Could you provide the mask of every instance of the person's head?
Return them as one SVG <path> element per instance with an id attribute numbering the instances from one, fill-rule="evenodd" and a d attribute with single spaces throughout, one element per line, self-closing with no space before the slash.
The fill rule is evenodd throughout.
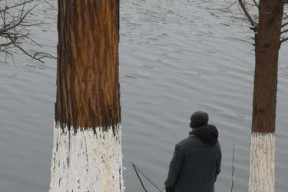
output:
<path id="1" fill-rule="evenodd" d="M 209 118 L 208 113 L 201 111 L 197 111 L 193 113 L 190 118 L 190 127 L 193 129 L 195 129 L 203 126 L 208 124 L 208 122 Z"/>

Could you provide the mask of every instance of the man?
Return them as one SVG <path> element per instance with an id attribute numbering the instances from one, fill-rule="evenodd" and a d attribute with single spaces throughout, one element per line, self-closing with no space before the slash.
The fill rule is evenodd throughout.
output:
<path id="1" fill-rule="evenodd" d="M 165 183 L 166 192 L 214 192 L 214 184 L 219 173 L 220 173 L 221 159 L 221 151 L 220 146 L 218 140 L 218 131 L 214 125 L 209 125 L 208 120 L 209 118 L 207 112 L 198 111 L 193 113 L 190 119 L 190 126 L 193 130 L 189 133 L 189 137 L 179 142 L 175 147 L 175 151 L 172 159 L 170 163 L 168 177 Z"/>

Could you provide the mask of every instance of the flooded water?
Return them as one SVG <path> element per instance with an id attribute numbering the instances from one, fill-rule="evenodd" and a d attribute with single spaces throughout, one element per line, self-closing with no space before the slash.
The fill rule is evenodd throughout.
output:
<path id="1" fill-rule="evenodd" d="M 186 137 L 189 131 L 188 122 L 191 113 L 200 109 L 210 113 L 210 121 L 218 127 L 223 154 L 222 171 L 216 184 L 216 191 L 223 192 L 231 190 L 232 150 L 235 145 L 235 154 L 234 192 L 247 191 L 249 170 L 249 147 L 251 123 L 254 59 L 253 46 L 248 43 L 253 35 L 244 21 L 234 18 L 232 13 L 220 9 L 230 6 L 228 2 L 221 0 L 210 1 L 172 0 L 126 0 L 121 2 L 120 80 L 121 86 L 122 123 L 123 133 L 124 177 L 127 192 L 143 191 L 130 162 L 135 163 L 155 184 L 162 188 L 175 145 L 179 140 Z M 0 75 L 0 125 L 1 129 L 0 142 L 0 186 L 2 192 L 31 192 L 48 191 L 50 179 L 50 166 L 52 146 L 52 134 L 54 119 L 54 108 L 56 84 L 56 59 L 46 59 L 45 65 L 21 55 L 15 55 L 15 66 L 11 61 L 8 65 L 1 54 Z M 288 187 L 286 179 L 288 175 L 288 151 L 287 132 L 286 127 L 288 123 L 287 112 L 288 78 L 287 45 L 283 44 L 280 54 L 278 98 L 277 102 L 276 153 L 276 191 L 286 191 Z M 56 1 L 49 1 L 50 5 L 39 0 L 31 18 L 46 24 L 31 27 L 31 35 L 42 47 L 29 43 L 24 45 L 30 50 L 45 51 L 56 56 L 57 32 L 56 26 L 57 20 Z M 148 192 L 158 191 L 144 179 Z"/>

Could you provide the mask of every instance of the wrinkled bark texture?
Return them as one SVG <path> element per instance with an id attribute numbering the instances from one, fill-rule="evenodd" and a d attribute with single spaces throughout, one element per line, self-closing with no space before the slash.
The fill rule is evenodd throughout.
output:
<path id="1" fill-rule="evenodd" d="M 275 131 L 276 103 L 277 91 L 277 82 L 278 60 L 278 54 L 280 46 L 280 35 L 284 1 L 282 0 L 260 0 L 259 7 L 259 21 L 255 35 L 255 41 L 256 61 L 254 83 L 253 111 L 252 132 L 263 132 L 267 133 Z"/>
<path id="2" fill-rule="evenodd" d="M 119 84 L 119 65 L 118 54 L 119 32 L 119 0 L 58 0 L 59 11 L 58 20 L 59 41 L 58 48 L 57 96 L 55 108 L 55 118 L 57 126 L 77 129 L 78 128 L 82 129 L 99 127 L 106 128 L 117 125 L 120 121 Z"/>
<path id="3" fill-rule="evenodd" d="M 256 53 L 254 85 L 253 106 L 252 135 L 251 133 L 250 165 L 250 172 L 248 192 L 275 192 L 275 128 L 277 89 L 278 57 L 280 46 L 280 36 L 284 2 L 283 0 L 260 0 L 259 5 L 259 21 L 255 35 L 255 49 Z"/>

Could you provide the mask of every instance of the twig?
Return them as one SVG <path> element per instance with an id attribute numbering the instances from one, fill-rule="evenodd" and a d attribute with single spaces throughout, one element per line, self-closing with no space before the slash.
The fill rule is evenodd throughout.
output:
<path id="1" fill-rule="evenodd" d="M 145 187 L 140 176 L 139 175 L 136 167 L 134 163 L 132 163 L 134 169 L 141 184 L 143 189 L 144 189 L 145 192 L 148 192 Z"/>
<path id="2" fill-rule="evenodd" d="M 232 4 L 225 8 L 225 9 L 229 9 L 238 2 L 236 1 L 232 3 Z"/>
<path id="3" fill-rule="evenodd" d="M 30 53 L 20 45 L 25 41 L 29 40 L 38 46 L 43 47 L 35 41 L 29 37 L 29 32 L 28 27 L 43 24 L 41 23 L 31 23 L 27 22 L 27 18 L 30 13 L 35 9 L 36 5 L 26 11 L 25 6 L 29 3 L 33 2 L 35 0 L 26 0 L 22 3 L 15 4 L 11 6 L 8 6 L 7 0 L 4 8 L 0 10 L 0 18 L 1 22 L 0 27 L 0 51 L 7 55 L 11 56 L 15 53 L 12 50 L 15 48 L 19 50 L 23 53 L 31 58 L 39 61 L 43 63 L 42 59 L 46 57 L 50 57 L 49 54 L 45 54 L 40 52 Z M 16 15 L 14 9 L 21 6 L 20 10 L 16 10 Z M 13 11 L 9 12 L 7 11 L 13 9 Z"/>
<path id="4" fill-rule="evenodd" d="M 23 15 L 22 14 L 17 23 L 12 23 L 12 25 L 8 25 L 7 29 L 4 25 L 4 27 L 5 27 L 3 31 L 1 32 L 5 32 L 17 27 L 22 23 L 27 16 L 37 5 L 36 5 L 29 10 Z"/>
<path id="5" fill-rule="evenodd" d="M 42 63 L 43 63 L 45 62 L 40 59 L 42 58 L 38 58 L 36 57 L 37 55 L 36 54 L 32 55 L 30 54 L 19 45 L 15 43 L 13 43 L 15 47 L 16 47 L 28 56 L 32 58 L 33 59 L 37 60 Z"/>
<path id="6" fill-rule="evenodd" d="M 52 4 L 45 0 L 42 0 L 52 8 L 55 9 L 55 5 L 54 7 Z"/>
<path id="7" fill-rule="evenodd" d="M 16 4 L 12 6 L 9 7 L 7 6 L 6 5 L 4 9 L 0 9 L 0 13 L 5 12 L 11 9 L 25 5 L 32 2 L 33 1 L 35 0 L 27 0 L 29 1 L 25 1 L 22 3 Z"/>

